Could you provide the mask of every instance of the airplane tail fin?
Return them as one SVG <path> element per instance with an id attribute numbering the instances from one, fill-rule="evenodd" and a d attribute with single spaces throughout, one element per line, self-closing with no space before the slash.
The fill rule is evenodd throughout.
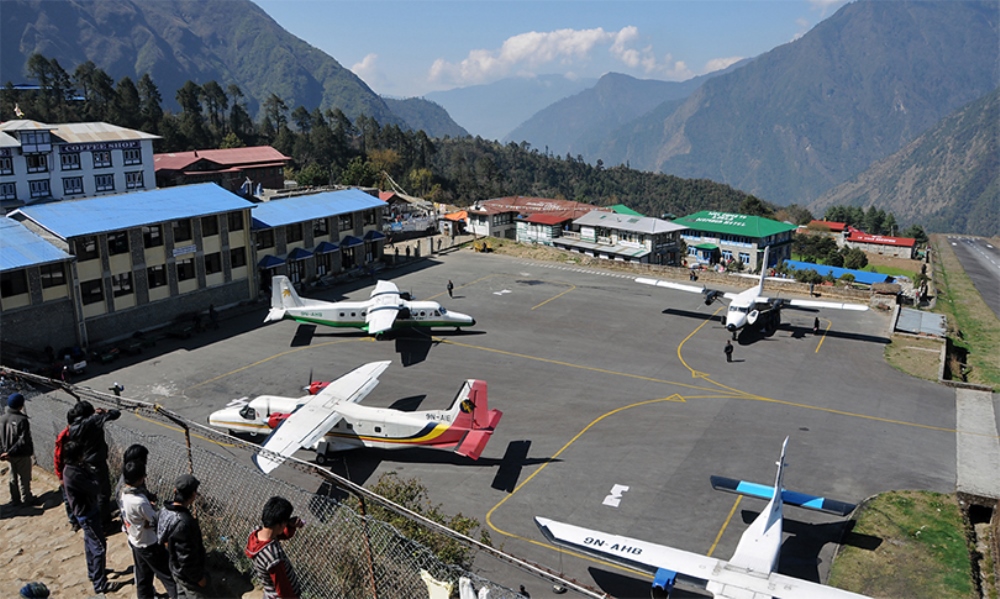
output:
<path id="1" fill-rule="evenodd" d="M 470 429 L 454 451 L 460 455 L 474 459 L 478 459 L 489 440 L 502 416 L 502 412 L 498 410 L 489 410 L 488 403 L 487 385 L 485 381 L 471 379 L 466 381 L 456 400 L 451 412 L 453 416 L 453 425 Z"/>
<path id="2" fill-rule="evenodd" d="M 295 290 L 290 280 L 286 276 L 278 275 L 273 277 L 272 282 L 272 287 L 271 308 L 264 322 L 268 322 L 281 320 L 284 316 L 287 309 L 292 308 L 301 307 L 305 305 Z"/>
<path id="3" fill-rule="evenodd" d="M 769 263 L 768 262 L 769 250 L 770 246 L 765 246 L 765 247 L 762 259 L 759 282 L 757 287 L 758 295 L 763 295 L 764 285 L 765 280 Z"/>

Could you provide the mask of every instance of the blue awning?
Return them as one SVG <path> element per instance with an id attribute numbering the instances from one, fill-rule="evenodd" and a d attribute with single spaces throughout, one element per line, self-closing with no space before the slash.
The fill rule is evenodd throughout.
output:
<path id="1" fill-rule="evenodd" d="M 380 232 L 375 230 L 371 230 L 365 234 L 364 239 L 370 241 L 374 241 L 387 238 L 384 234 Z"/>
<path id="2" fill-rule="evenodd" d="M 291 261 L 298 260 L 302 260 L 312 256 L 313 253 L 301 248 L 296 248 L 288 254 L 286 260 Z"/>
<path id="3" fill-rule="evenodd" d="M 330 253 L 340 250 L 339 245 L 324 241 L 314 248 L 313 252 L 317 254 Z"/>
<path id="4" fill-rule="evenodd" d="M 354 247 L 365 244 L 362 240 L 352 236 L 347 236 L 340 240 L 341 247 L 346 248 Z"/>
<path id="5" fill-rule="evenodd" d="M 283 265 L 286 261 L 282 259 L 271 255 L 265 255 L 258 263 L 258 269 L 268 269 Z"/>

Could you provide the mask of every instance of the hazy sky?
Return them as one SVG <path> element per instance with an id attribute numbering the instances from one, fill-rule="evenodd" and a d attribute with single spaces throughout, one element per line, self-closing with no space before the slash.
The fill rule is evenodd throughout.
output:
<path id="1" fill-rule="evenodd" d="M 401 97 L 418 96 L 428 92 L 496 81 L 505 77 L 550 74 L 595 78 L 612 71 L 650 79 L 681 80 L 725 67 L 739 59 L 754 56 L 796 39 L 844 4 L 843 0 L 411 0 L 253 0 L 288 31 L 320 49 L 357 74 L 378 94 Z"/>

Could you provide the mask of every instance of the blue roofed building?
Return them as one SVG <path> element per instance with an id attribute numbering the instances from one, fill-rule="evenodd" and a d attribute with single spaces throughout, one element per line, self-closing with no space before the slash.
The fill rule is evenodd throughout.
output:
<path id="1" fill-rule="evenodd" d="M 129 336 L 134 332 L 171 322 L 188 314 L 207 310 L 210 305 L 223 306 L 254 298 L 257 290 L 250 233 L 253 204 L 212 183 L 92 198 L 30 205 L 14 211 L 8 216 L 75 258 L 70 264 L 71 295 L 76 306 L 76 344 L 83 346 Z"/>
<path id="2" fill-rule="evenodd" d="M 286 275 L 296 284 L 359 267 L 366 268 L 383 259 L 385 237 L 381 231 L 386 202 L 357 189 L 346 189 L 270 200 L 256 205 L 253 214 L 253 231 L 256 253 L 256 263 L 262 285 L 266 286 L 274 275 Z"/>
<path id="3" fill-rule="evenodd" d="M 47 339 L 46 344 L 36 347 L 76 345 L 75 314 L 70 278 L 72 256 L 17 221 L 0 217 L 0 349 L 6 358 L 17 348 L 36 346 L 35 337 Z"/>
<path id="4" fill-rule="evenodd" d="M 889 283 L 893 282 L 893 277 L 889 275 L 873 272 L 836 267 L 792 260 L 786 260 L 785 265 L 789 268 L 798 271 L 812 270 L 824 277 L 831 273 L 834 279 L 839 279 L 846 274 L 851 274 L 854 278 L 855 282 L 868 285 L 879 283 Z"/>

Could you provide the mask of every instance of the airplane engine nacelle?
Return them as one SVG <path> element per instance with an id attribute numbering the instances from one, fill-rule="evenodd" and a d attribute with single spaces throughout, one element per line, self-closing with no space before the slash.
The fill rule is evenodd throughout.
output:
<path id="1" fill-rule="evenodd" d="M 750 325 L 754 324 L 760 315 L 760 312 L 757 310 L 753 310 L 748 313 L 747 320 Z"/>
<path id="2" fill-rule="evenodd" d="M 719 291 L 709 291 L 705 293 L 705 305 L 709 306 L 717 299 L 719 295 Z"/>

